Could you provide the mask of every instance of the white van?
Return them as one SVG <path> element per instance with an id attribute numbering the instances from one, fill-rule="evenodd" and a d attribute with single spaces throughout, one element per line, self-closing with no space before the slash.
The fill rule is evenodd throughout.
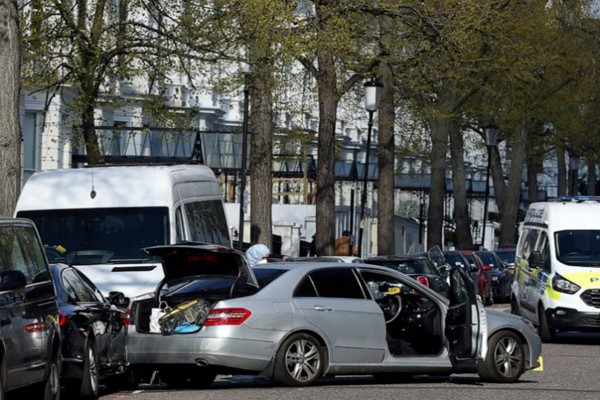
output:
<path id="1" fill-rule="evenodd" d="M 586 197 L 572 197 L 553 202 L 532 203 L 527 212 L 518 243 L 516 253 L 515 274 L 512 286 L 511 311 L 529 318 L 536 327 L 543 341 L 548 342 L 553 340 L 557 331 L 600 331 L 600 198 Z"/>
<path id="2" fill-rule="evenodd" d="M 75 266 L 85 273 L 104 293 L 119 291 L 131 297 L 152 291 L 164 276 L 160 262 L 151 258 L 143 249 L 150 246 L 179 243 L 184 241 L 203 242 L 232 246 L 219 183 L 209 167 L 201 165 L 155 165 L 151 166 L 118 166 L 42 171 L 31 176 L 24 186 L 16 207 L 15 216 L 33 219 L 45 246 L 50 262 L 64 262 Z"/>

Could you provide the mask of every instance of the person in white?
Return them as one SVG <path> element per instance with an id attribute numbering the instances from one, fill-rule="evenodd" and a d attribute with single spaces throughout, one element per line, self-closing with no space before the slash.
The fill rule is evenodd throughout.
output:
<path id="1" fill-rule="evenodd" d="M 257 264 L 262 264 L 267 262 L 267 259 L 270 254 L 270 249 L 266 245 L 262 244 L 256 244 L 247 249 L 246 254 L 251 267 Z"/>

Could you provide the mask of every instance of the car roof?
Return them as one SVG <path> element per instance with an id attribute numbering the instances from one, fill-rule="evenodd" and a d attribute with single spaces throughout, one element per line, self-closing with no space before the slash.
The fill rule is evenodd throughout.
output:
<path id="1" fill-rule="evenodd" d="M 397 261 L 424 259 L 429 260 L 428 256 L 421 254 L 413 254 L 409 255 L 385 255 L 368 257 L 363 260 L 367 263 L 369 261 L 392 261 L 399 260 Z"/>
<path id="2" fill-rule="evenodd" d="M 253 269 L 261 269 L 286 270 L 287 272 L 280 277 L 276 279 L 280 283 L 273 285 L 272 283 L 262 288 L 257 295 L 261 297 L 264 296 L 289 296 L 291 283 L 298 283 L 307 273 L 318 270 L 327 269 L 367 269 L 384 273 L 390 275 L 401 275 L 409 284 L 422 289 L 447 302 L 445 297 L 434 290 L 424 286 L 417 282 L 414 278 L 388 267 L 365 263 L 341 263 L 333 261 L 334 262 L 316 262 L 312 263 L 306 262 L 275 262 L 256 265 Z"/>

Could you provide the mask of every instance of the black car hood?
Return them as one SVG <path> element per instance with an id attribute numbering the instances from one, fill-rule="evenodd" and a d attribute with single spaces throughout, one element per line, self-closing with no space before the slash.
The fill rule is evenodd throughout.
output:
<path id="1" fill-rule="evenodd" d="M 236 278 L 239 277 L 245 277 L 248 282 L 256 285 L 257 281 L 243 253 L 228 247 L 216 245 L 204 245 L 183 244 L 179 245 L 173 245 L 157 246 L 146 248 L 145 251 L 152 255 L 161 257 L 164 274 L 166 280 L 172 280 L 202 275 L 229 276 Z"/>

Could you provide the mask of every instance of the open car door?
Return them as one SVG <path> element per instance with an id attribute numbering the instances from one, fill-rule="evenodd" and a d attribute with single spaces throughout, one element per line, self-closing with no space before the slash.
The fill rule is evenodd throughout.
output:
<path id="1" fill-rule="evenodd" d="M 463 270 L 457 266 L 450 270 L 450 289 L 449 298 L 450 302 L 446 319 L 446 327 L 445 332 L 450 346 L 449 350 L 452 363 L 459 371 L 461 366 L 471 368 L 476 361 L 483 358 L 487 352 L 487 320 L 484 307 L 480 300 L 476 297 L 473 285 Z"/>

